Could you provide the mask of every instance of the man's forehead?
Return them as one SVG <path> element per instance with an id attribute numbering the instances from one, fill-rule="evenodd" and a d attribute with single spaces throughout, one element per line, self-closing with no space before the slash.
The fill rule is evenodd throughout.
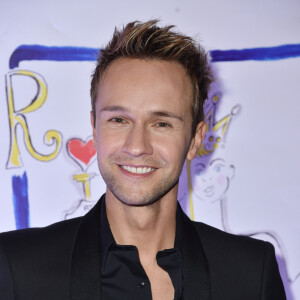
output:
<path id="1" fill-rule="evenodd" d="M 155 74 L 156 81 L 163 80 L 164 84 L 168 84 L 172 85 L 175 89 L 179 86 L 184 85 L 190 89 L 192 84 L 191 80 L 184 67 L 179 62 L 171 60 L 172 61 L 163 60 L 154 58 L 154 59 L 125 58 L 123 57 L 115 60 L 108 66 L 100 78 L 99 89 L 101 89 L 101 83 L 108 81 L 110 83 L 120 80 L 124 80 L 128 83 L 135 84 L 130 80 L 136 76 L 137 81 L 143 75 L 143 80 L 150 79 L 151 75 Z"/>
<path id="2" fill-rule="evenodd" d="M 97 97 L 97 102 L 101 102 L 101 108 L 112 106 L 123 106 L 124 108 L 131 105 L 130 102 L 134 102 L 139 109 L 150 109 L 159 111 L 163 110 L 170 111 L 176 110 L 178 115 L 180 109 L 181 111 L 186 104 L 189 109 L 191 104 L 190 95 L 190 83 L 185 71 L 178 63 L 156 60 L 147 60 L 122 58 L 115 61 L 109 66 L 104 75 L 100 81 Z M 174 105 L 178 105 L 177 109 L 173 107 Z"/>

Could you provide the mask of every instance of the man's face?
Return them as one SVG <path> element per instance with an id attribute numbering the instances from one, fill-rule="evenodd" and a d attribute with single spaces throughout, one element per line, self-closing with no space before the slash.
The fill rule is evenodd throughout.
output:
<path id="1" fill-rule="evenodd" d="M 107 195 L 115 197 L 127 205 L 140 206 L 149 205 L 166 196 L 177 197 L 178 179 L 184 162 L 186 158 L 192 159 L 201 143 L 198 138 L 191 138 L 191 100 L 192 88 L 190 80 L 186 74 L 184 69 L 179 63 L 156 60 L 145 60 L 121 58 L 115 61 L 109 66 L 101 80 L 96 101 L 96 122 L 93 130 L 95 146 L 97 151 L 99 170 L 107 186 Z"/>

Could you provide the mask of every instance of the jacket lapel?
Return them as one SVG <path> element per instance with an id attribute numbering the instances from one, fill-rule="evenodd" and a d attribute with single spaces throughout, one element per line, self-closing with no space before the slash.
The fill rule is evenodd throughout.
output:
<path id="1" fill-rule="evenodd" d="M 98 202 L 82 219 L 73 248 L 73 253 L 71 263 L 70 286 L 70 295 L 71 299 L 94 299 L 92 300 L 100 299 L 101 292 L 100 287 L 101 280 L 100 275 L 100 217 L 101 201 L 103 197 Z"/>
<path id="2" fill-rule="evenodd" d="M 208 265 L 202 246 L 200 239 L 194 226 L 192 222 L 184 213 L 180 208 L 182 217 L 182 238 L 183 246 L 182 244 L 183 266 L 183 288 L 184 300 L 207 300 L 211 299 L 210 292 L 210 283 Z"/>
<path id="3" fill-rule="evenodd" d="M 100 214 L 102 197 L 92 210 L 86 215 L 82 219 L 73 248 L 73 253 L 71 263 L 70 286 L 70 295 L 71 299 L 91 299 L 95 300 L 101 298 L 100 255 Z M 208 265 L 205 256 L 200 239 L 195 229 L 193 224 L 180 208 L 182 235 L 183 276 L 184 300 L 210 300 L 210 285 Z"/>

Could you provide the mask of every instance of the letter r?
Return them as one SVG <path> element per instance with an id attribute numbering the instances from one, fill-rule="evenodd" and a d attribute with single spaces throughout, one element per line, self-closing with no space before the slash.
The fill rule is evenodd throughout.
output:
<path id="1" fill-rule="evenodd" d="M 49 145 L 55 142 L 56 146 L 53 152 L 47 155 L 44 155 L 37 152 L 33 146 L 31 141 L 29 131 L 25 114 L 36 110 L 42 106 L 46 100 L 47 96 L 47 86 L 43 77 L 35 72 L 23 70 L 14 70 L 6 73 L 6 88 L 8 109 L 10 133 L 10 147 L 9 154 L 6 166 L 7 169 L 12 168 L 17 168 L 22 166 L 16 133 L 16 126 L 20 124 L 24 132 L 25 144 L 28 151 L 35 159 L 42 161 L 48 161 L 54 159 L 60 151 L 62 138 L 61 134 L 57 131 L 51 130 L 47 131 L 45 135 L 46 143 Z M 12 77 L 17 75 L 28 76 L 35 80 L 37 87 L 37 93 L 29 105 L 19 110 L 15 111 L 12 81 Z"/>

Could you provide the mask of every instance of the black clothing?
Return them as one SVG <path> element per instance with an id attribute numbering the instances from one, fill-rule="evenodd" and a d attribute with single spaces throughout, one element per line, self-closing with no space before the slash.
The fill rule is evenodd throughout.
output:
<path id="1" fill-rule="evenodd" d="M 150 300 L 152 299 L 150 282 L 139 260 L 137 248 L 131 245 L 117 245 L 111 232 L 106 213 L 105 201 L 101 202 L 101 212 L 100 221 L 101 225 L 100 234 L 101 237 L 100 242 L 101 264 L 101 292 L 102 298 L 107 300 L 112 299 L 137 299 Z M 175 245 L 173 249 L 167 249 L 157 253 L 157 264 L 169 274 L 173 285 L 175 294 L 173 299 L 180 300 L 182 295 L 182 260 L 180 250 L 182 244 L 180 216 L 177 216 Z M 178 210 L 177 215 L 180 215 Z"/>
<path id="2" fill-rule="evenodd" d="M 100 218 L 102 197 L 98 203 L 85 216 L 57 223 L 44 228 L 33 228 L 0 234 L 0 299 L 60 300 L 73 299 L 95 300 L 99 299 L 106 300 L 101 297 L 100 246 Z M 199 222 L 191 222 L 178 205 L 182 226 L 182 252 L 183 298 L 187 300 L 286 300 L 285 294 L 275 258 L 274 247 L 269 243 L 242 236 L 237 236 L 229 234 Z"/>

